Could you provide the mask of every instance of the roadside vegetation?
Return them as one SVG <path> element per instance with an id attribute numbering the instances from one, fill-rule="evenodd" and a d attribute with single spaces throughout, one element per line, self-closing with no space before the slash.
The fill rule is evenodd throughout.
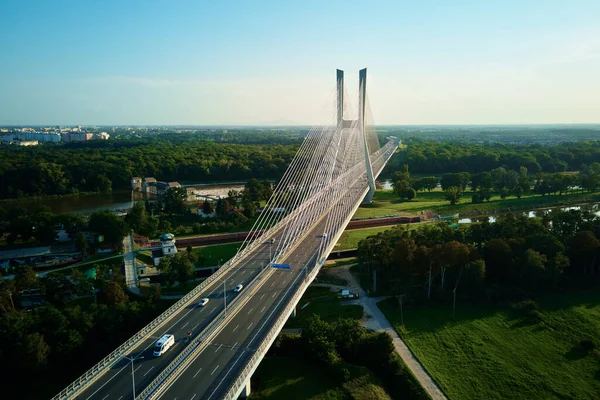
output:
<path id="1" fill-rule="evenodd" d="M 351 270 L 359 275 L 362 287 L 377 295 L 388 295 L 392 298 L 379 305 L 386 316 L 448 396 L 455 399 L 504 398 L 556 399 L 563 398 L 595 398 L 599 392 L 600 356 L 597 331 L 600 327 L 600 299 L 597 289 L 600 282 L 600 240 L 600 218 L 588 211 L 575 209 L 566 211 L 556 210 L 534 219 L 520 214 L 507 214 L 499 217 L 494 223 L 480 222 L 453 227 L 444 222 L 408 227 L 397 227 L 360 241 L 358 248 L 359 264 Z"/>
<path id="2" fill-rule="evenodd" d="M 0 345 L 0 372 L 4 378 L 3 397 L 9 399 L 13 398 L 30 399 L 50 398 L 99 361 L 171 305 L 173 301 L 160 300 L 158 291 L 153 288 L 144 288 L 144 297 L 134 296 L 126 291 L 123 278 L 117 269 L 113 270 L 103 264 L 90 267 L 85 274 L 76 269 L 72 270 L 70 276 L 56 273 L 40 279 L 30 267 L 22 267 L 18 269 L 14 280 L 0 280 L 0 334 L 3 339 Z M 23 390 L 23 377 L 36 377 L 29 380 L 27 390 Z"/>
<path id="3" fill-rule="evenodd" d="M 313 315 L 303 323 L 301 335 L 283 335 L 277 339 L 269 351 L 265 360 L 253 377 L 257 397 L 273 399 L 286 398 L 329 399 L 425 399 L 429 398 L 395 352 L 391 337 L 385 333 L 368 332 L 356 319 L 338 318 L 330 322 L 323 321 L 318 315 Z M 299 368 L 291 366 L 291 371 L 278 370 L 274 371 L 274 365 L 279 367 L 291 364 L 298 359 Z"/>

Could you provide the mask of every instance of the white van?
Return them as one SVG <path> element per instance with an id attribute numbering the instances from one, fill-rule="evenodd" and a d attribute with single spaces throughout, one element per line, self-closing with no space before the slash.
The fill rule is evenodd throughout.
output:
<path id="1" fill-rule="evenodd" d="M 174 335 L 170 334 L 166 334 L 157 341 L 155 345 L 154 356 L 158 357 L 165 353 L 168 349 L 174 345 L 175 343 Z"/>

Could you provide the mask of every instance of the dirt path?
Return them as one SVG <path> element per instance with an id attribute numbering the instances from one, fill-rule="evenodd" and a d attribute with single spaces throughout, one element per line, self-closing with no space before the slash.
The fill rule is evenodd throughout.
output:
<path id="1" fill-rule="evenodd" d="M 421 364 L 402 340 L 377 306 L 377 303 L 386 297 L 374 298 L 368 297 L 355 278 L 349 271 L 350 265 L 332 268 L 327 271 L 329 275 L 336 276 L 349 282 L 348 288 L 359 293 L 359 299 L 351 302 L 362 305 L 364 309 L 364 315 L 361 323 L 367 328 L 375 331 L 388 333 L 392 338 L 396 351 L 428 394 L 435 400 L 447 398 L 432 378 L 425 370 Z"/>

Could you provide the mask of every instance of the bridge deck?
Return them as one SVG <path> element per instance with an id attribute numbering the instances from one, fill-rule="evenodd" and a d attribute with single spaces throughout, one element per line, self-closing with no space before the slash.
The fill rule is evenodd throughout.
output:
<path id="1" fill-rule="evenodd" d="M 292 270 L 276 270 L 264 283 L 257 292 L 226 325 L 223 329 L 164 394 L 163 398 L 185 398 L 194 399 L 219 398 L 238 374 L 262 336 L 270 330 L 280 308 L 303 282 L 298 276 L 302 273 L 304 266 L 315 266 L 315 256 L 323 239 L 316 236 L 324 232 L 326 218 L 322 218 L 311 229 L 302 241 L 283 261 L 292 265 Z M 233 293 L 233 287 L 241 282 L 245 286 L 253 281 L 269 260 L 269 245 L 258 246 L 248 253 L 242 261 L 221 276 L 192 302 L 190 306 L 183 308 L 153 336 L 141 341 L 129 355 L 137 358 L 134 363 L 135 388 L 137 395 L 185 348 L 187 331 L 193 331 L 195 336 L 210 323 L 224 308 L 223 282 L 226 286 L 226 295 L 228 305 L 241 294 Z M 125 358 L 76 397 L 77 399 L 120 400 L 132 399 L 132 369 L 130 361 Z M 355 186 L 347 189 L 336 203 L 357 204 L 361 202 L 367 186 L 366 181 L 362 178 L 355 181 Z M 161 357 L 154 357 L 152 353 L 155 341 L 165 333 L 175 334 L 176 345 Z M 395 148 L 383 148 L 373 165 L 375 177 L 379 174 Z M 206 296 L 211 300 L 205 307 L 198 307 L 197 300 Z M 337 232 L 346 226 L 334 226 Z M 278 239 L 281 234 L 281 229 L 274 237 Z"/>

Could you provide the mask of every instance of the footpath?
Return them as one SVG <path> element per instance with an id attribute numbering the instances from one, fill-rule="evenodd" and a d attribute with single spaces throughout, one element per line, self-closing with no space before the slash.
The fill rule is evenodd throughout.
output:
<path id="1" fill-rule="evenodd" d="M 331 274 L 348 281 L 348 286 L 345 288 L 350 288 L 359 294 L 359 299 L 348 302 L 347 304 L 358 304 L 363 306 L 364 314 L 361 322 L 367 329 L 371 329 L 378 332 L 386 332 L 392 337 L 393 343 L 396 351 L 427 393 L 435 400 L 442 399 L 446 400 L 447 398 L 439 387 L 427 372 L 422 365 L 399 336 L 392 326 L 377 306 L 378 302 L 385 299 L 387 297 L 372 298 L 367 295 L 349 269 L 351 265 L 332 268 L 328 272 Z M 321 286 L 331 286 L 334 290 L 340 286 L 334 285 L 318 284 Z"/>

